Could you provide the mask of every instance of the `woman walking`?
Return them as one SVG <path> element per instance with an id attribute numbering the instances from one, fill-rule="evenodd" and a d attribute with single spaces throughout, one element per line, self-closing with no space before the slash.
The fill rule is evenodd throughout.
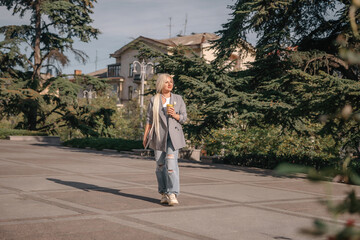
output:
<path id="1" fill-rule="evenodd" d="M 161 195 L 160 203 L 172 206 L 179 203 L 177 197 L 180 191 L 178 160 L 178 153 L 179 149 L 185 146 L 185 140 L 181 124 L 185 122 L 187 118 L 186 107 L 184 102 L 181 96 L 176 94 L 171 93 L 174 85 L 172 76 L 168 74 L 159 74 L 156 83 L 156 94 L 152 97 L 148 106 L 145 130 L 143 141 L 144 148 L 148 145 L 154 150 L 156 163 L 157 164 L 156 173 L 158 184 L 158 190 Z"/>

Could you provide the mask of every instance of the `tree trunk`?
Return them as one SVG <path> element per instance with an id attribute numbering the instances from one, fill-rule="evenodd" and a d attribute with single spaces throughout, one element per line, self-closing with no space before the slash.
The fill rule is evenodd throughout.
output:
<path id="1" fill-rule="evenodd" d="M 41 15 L 40 8 L 41 0 L 36 0 L 35 3 L 34 9 L 35 11 L 35 37 L 34 56 L 34 67 L 35 65 L 34 74 L 34 80 L 36 81 L 40 81 L 41 79 L 41 51 L 40 47 L 41 37 Z M 40 82 L 37 82 L 36 86 L 38 87 Z"/>
<path id="2" fill-rule="evenodd" d="M 31 87 L 36 91 L 40 91 L 39 87 L 41 84 L 42 79 L 41 76 L 41 50 L 40 46 L 41 40 L 41 12 L 40 10 L 41 0 L 36 0 L 33 7 L 35 16 L 35 30 L 34 53 L 34 67 L 35 67 L 32 78 L 32 82 Z M 37 120 L 38 105 L 36 101 L 37 100 L 28 100 L 30 101 L 28 110 L 26 112 L 27 124 L 27 128 L 30 130 L 36 130 Z"/>
<path id="3" fill-rule="evenodd" d="M 29 108 L 26 115 L 27 121 L 27 129 L 30 130 L 37 130 L 37 111 L 38 109 L 37 104 L 34 100 L 30 100 L 31 102 L 29 104 Z"/>

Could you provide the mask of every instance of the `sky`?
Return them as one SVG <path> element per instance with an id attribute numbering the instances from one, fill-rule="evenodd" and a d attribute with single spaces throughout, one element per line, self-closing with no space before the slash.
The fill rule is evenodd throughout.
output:
<path id="1" fill-rule="evenodd" d="M 75 41 L 74 47 L 86 52 L 89 57 L 88 62 L 84 65 L 78 62 L 70 55 L 70 64 L 62 69 L 62 73 L 72 74 L 76 68 L 85 73 L 89 73 L 101 69 L 106 68 L 108 64 L 115 63 L 115 59 L 110 57 L 109 55 L 139 36 L 142 36 L 157 39 L 164 39 L 169 38 L 169 28 L 170 22 L 169 18 L 171 17 L 171 37 L 175 37 L 178 34 L 184 34 L 184 27 L 187 14 L 186 36 L 192 33 L 199 33 L 208 32 L 213 33 L 221 29 L 223 24 L 229 21 L 231 11 L 227 6 L 235 4 L 236 0 L 184 0 L 180 1 L 176 0 L 98 0 L 94 9 L 94 14 L 91 15 L 94 20 L 92 26 L 99 29 L 102 33 L 98 37 L 98 39 L 94 39 L 89 43 L 82 43 L 79 41 Z M 18 15 L 12 16 L 10 12 L 4 7 L 0 7 L 0 26 L 7 25 L 27 24 L 29 18 L 20 19 Z"/>

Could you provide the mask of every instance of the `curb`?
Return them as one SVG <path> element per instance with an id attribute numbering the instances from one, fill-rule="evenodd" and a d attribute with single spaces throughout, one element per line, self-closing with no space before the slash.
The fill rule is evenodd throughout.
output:
<path id="1" fill-rule="evenodd" d="M 60 145 L 61 144 L 60 137 L 56 136 L 8 136 L 7 139 L 11 141 L 30 141 L 43 142 Z"/>

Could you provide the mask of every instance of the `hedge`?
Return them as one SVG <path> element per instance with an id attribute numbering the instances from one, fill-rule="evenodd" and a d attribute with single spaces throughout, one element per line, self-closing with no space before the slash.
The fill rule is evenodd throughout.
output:
<path id="1" fill-rule="evenodd" d="M 328 168 L 341 169 L 341 161 L 337 158 L 331 158 L 325 159 L 321 157 L 312 157 L 305 155 L 278 155 L 270 153 L 271 154 L 250 154 L 232 155 L 230 154 L 223 157 L 223 163 L 227 164 L 250 167 L 255 167 L 267 169 L 273 169 L 277 167 L 281 163 L 288 163 L 306 166 L 313 167 L 318 170 Z M 348 167 L 360 175 L 360 163 L 359 158 L 354 158 L 350 163 Z"/>
<path id="2" fill-rule="evenodd" d="M 264 168 L 267 169 L 273 169 L 280 163 L 286 162 L 296 164 L 313 167 L 317 169 L 320 169 L 328 167 L 334 167 L 338 163 L 336 158 L 326 160 L 322 158 L 318 157 L 310 157 L 305 155 L 303 156 L 294 155 L 284 156 L 285 155 L 280 156 L 275 154 L 243 154 L 235 156 L 233 155 L 228 155 L 224 157 L 224 163 L 243 166 Z"/>
<path id="3" fill-rule="evenodd" d="M 0 139 L 5 139 L 10 136 L 47 136 L 47 133 L 43 132 L 33 131 L 18 129 L 14 129 L 0 128 Z"/>
<path id="4" fill-rule="evenodd" d="M 130 151 L 133 149 L 141 149 L 143 148 L 142 143 L 142 141 L 136 140 L 129 140 L 117 138 L 76 138 L 64 142 L 63 145 L 73 147 L 80 148 L 84 148 L 88 147 L 99 150 L 107 149 L 111 149 L 119 151 Z"/>

